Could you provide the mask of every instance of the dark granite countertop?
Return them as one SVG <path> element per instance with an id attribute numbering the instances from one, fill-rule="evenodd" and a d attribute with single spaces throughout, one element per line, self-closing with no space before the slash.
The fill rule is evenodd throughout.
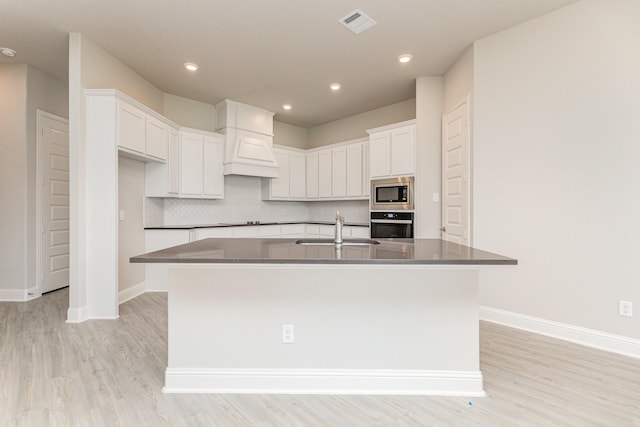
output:
<path id="1" fill-rule="evenodd" d="M 151 226 L 145 227 L 145 230 L 160 230 L 164 229 L 168 230 L 173 229 L 191 229 L 202 228 L 225 227 L 250 226 L 276 225 L 299 224 L 335 225 L 335 222 L 329 221 L 284 221 L 276 222 L 270 221 L 272 222 L 249 222 L 227 223 L 204 224 L 190 225 L 177 225 L 155 226 Z M 369 227 L 369 223 L 364 223 L 346 222 L 344 226 L 354 226 Z"/>
<path id="2" fill-rule="evenodd" d="M 381 243 L 374 245 L 352 246 L 343 245 L 338 250 L 336 246 L 308 245 L 295 244 L 298 239 L 264 238 L 209 238 L 130 258 L 131 263 L 239 263 L 310 264 L 406 264 L 429 265 L 517 265 L 517 260 L 477 249 L 437 239 L 375 239 Z"/>

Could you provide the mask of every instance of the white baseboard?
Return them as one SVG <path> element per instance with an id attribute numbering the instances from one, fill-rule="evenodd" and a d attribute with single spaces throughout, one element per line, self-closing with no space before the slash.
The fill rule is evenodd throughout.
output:
<path id="1" fill-rule="evenodd" d="M 85 306 L 80 308 L 69 308 L 67 312 L 67 323 L 80 323 L 85 321 L 89 319 L 88 312 L 88 307 Z"/>
<path id="2" fill-rule="evenodd" d="M 436 371 L 414 370 L 360 370 L 356 369 L 340 370 L 298 369 L 189 369 L 167 368 L 165 374 L 165 385 L 163 393 L 207 393 L 314 394 L 374 394 L 407 395 L 470 396 L 484 396 L 482 372 L 478 371 Z"/>
<path id="3" fill-rule="evenodd" d="M 534 317 L 488 307 L 481 306 L 479 313 L 482 320 L 507 326 L 591 347 L 640 359 L 640 340 L 563 323 Z"/>
<path id="4" fill-rule="evenodd" d="M 0 289 L 0 301 L 9 302 L 20 302 L 29 300 L 34 298 L 29 295 L 29 290 L 25 289 Z"/>
<path id="5" fill-rule="evenodd" d="M 147 292 L 147 282 L 142 282 L 138 284 L 119 292 L 118 299 L 119 297 L 119 305 L 138 296 L 146 292 Z"/>

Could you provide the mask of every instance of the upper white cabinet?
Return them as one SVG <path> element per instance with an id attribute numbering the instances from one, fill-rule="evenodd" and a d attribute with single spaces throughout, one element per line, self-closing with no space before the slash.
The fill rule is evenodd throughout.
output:
<path id="1" fill-rule="evenodd" d="M 154 160 L 165 161 L 167 158 L 167 148 L 169 140 L 170 125 L 155 117 L 150 112 L 146 112 L 141 108 L 134 105 L 129 101 L 118 99 L 117 104 L 117 144 L 119 148 L 127 154 L 130 154 L 142 160 Z"/>
<path id="2" fill-rule="evenodd" d="M 370 144 L 369 165 L 371 178 L 377 178 L 408 175 L 415 175 L 415 147 L 416 143 L 415 132 L 415 120 L 410 120 L 392 125 L 368 130 Z"/>
<path id="3" fill-rule="evenodd" d="M 273 152 L 279 167 L 279 177 L 275 178 L 263 178 L 262 183 L 262 196 L 263 200 L 305 200 L 306 194 L 306 155 L 304 151 L 291 148 L 278 147 L 274 147 Z"/>
<path id="4" fill-rule="evenodd" d="M 307 199 L 315 199 L 319 197 L 319 153 L 316 151 L 306 153 L 306 195 Z"/>
<path id="5" fill-rule="evenodd" d="M 330 149 L 326 149 L 318 152 L 318 198 L 332 198 L 332 153 Z"/>
<path id="6" fill-rule="evenodd" d="M 363 150 L 363 143 L 357 143 L 346 146 L 346 196 L 351 198 L 363 196 L 363 171 L 364 163 L 369 163 L 364 161 Z"/>
<path id="7" fill-rule="evenodd" d="M 303 152 L 299 152 L 295 151 L 290 153 L 290 197 L 294 199 L 304 199 L 306 196 L 306 154 Z"/>
<path id="8" fill-rule="evenodd" d="M 224 139 L 222 135 L 201 131 L 191 130 L 187 131 L 183 130 L 180 133 L 180 197 L 216 199 L 224 197 L 224 178 L 223 171 Z"/>
<path id="9" fill-rule="evenodd" d="M 300 194 L 302 194 L 302 184 L 304 180 L 307 188 L 303 200 L 335 200 L 364 199 L 368 198 L 369 176 L 368 140 L 360 139 L 331 145 L 306 151 L 305 158 L 305 172 L 306 180 L 302 179 L 302 157 L 299 164 L 300 168 L 299 179 L 292 172 L 289 177 L 293 185 L 299 185 Z"/>
<path id="10" fill-rule="evenodd" d="M 347 196 L 347 149 L 346 145 L 341 147 L 333 148 L 331 151 L 331 197 L 336 198 L 342 198 Z"/>
<path id="11" fill-rule="evenodd" d="M 146 196 L 151 197 L 168 197 L 187 198 L 220 199 L 224 197 L 223 153 L 224 147 L 224 136 L 216 133 L 183 128 L 182 130 L 171 129 L 169 141 L 168 159 L 167 164 L 147 164 L 146 177 Z"/>

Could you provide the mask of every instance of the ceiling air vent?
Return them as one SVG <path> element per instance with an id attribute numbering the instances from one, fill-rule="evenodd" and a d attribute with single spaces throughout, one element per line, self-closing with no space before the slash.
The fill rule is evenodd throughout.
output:
<path id="1" fill-rule="evenodd" d="M 375 21 L 366 15 L 361 10 L 357 9 L 352 12 L 339 20 L 340 23 L 352 31 L 357 34 L 362 32 L 377 24 Z"/>

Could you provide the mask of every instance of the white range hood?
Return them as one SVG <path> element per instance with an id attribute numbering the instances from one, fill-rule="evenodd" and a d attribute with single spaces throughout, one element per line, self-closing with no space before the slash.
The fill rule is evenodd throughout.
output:
<path id="1" fill-rule="evenodd" d="M 223 100 L 215 106 L 217 119 L 216 124 L 217 131 L 226 135 L 225 146 L 224 175 L 243 175 L 273 178 L 279 177 L 279 166 L 273 154 L 273 112 L 230 100 Z"/>

